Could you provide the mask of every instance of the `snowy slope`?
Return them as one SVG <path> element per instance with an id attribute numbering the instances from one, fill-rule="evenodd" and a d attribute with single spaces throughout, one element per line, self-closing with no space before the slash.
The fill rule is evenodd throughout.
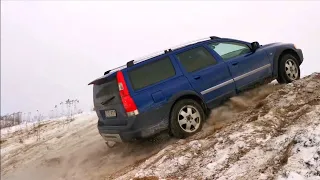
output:
<path id="1" fill-rule="evenodd" d="M 62 120 L 48 120 L 40 128 L 30 127 L 26 129 L 19 127 L 14 130 L 1 132 L 1 179 L 12 180 L 22 179 L 27 180 L 56 180 L 83 179 L 87 180 L 114 179 L 124 180 L 131 179 L 225 179 L 275 179 L 280 180 L 295 179 L 320 180 L 320 74 L 315 73 L 289 85 L 280 85 L 272 83 L 255 89 L 233 98 L 222 106 L 213 110 L 202 131 L 195 135 L 183 140 L 173 139 L 164 134 L 160 135 L 154 139 L 128 144 L 120 144 L 112 149 L 108 148 L 98 133 L 96 126 L 97 120 L 95 113 L 84 114 L 67 124 Z M 40 139 L 36 136 L 39 129 Z"/>
<path id="2" fill-rule="evenodd" d="M 320 179 L 320 74 L 314 74 L 304 79 L 277 89 L 277 90 L 244 111 L 239 113 L 235 116 L 228 117 L 233 119 L 231 123 L 225 127 L 206 137 L 202 137 L 201 133 L 186 140 L 181 140 L 165 148 L 155 155 L 139 165 L 133 168 L 117 179 L 129 179 L 135 177 L 158 177 L 172 179 L 245 179 Z"/>

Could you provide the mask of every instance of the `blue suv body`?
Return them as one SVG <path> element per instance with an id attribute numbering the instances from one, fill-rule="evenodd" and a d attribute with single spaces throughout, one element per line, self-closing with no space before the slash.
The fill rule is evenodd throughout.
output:
<path id="1" fill-rule="evenodd" d="M 206 39 L 187 44 L 173 49 L 169 49 L 157 55 L 145 58 L 140 61 L 130 61 L 124 66 L 105 72 L 105 75 L 89 84 L 94 84 L 93 93 L 94 106 L 98 117 L 98 129 L 102 137 L 107 141 L 124 142 L 151 136 L 168 129 L 170 134 L 178 138 L 184 138 L 200 131 L 205 120 L 211 109 L 227 99 L 255 84 L 277 79 L 279 83 L 289 83 L 300 78 L 300 66 L 303 60 L 303 55 L 301 49 L 297 49 L 294 45 L 289 43 L 274 43 L 261 46 L 258 42 L 251 43 L 235 39 L 211 37 Z"/>

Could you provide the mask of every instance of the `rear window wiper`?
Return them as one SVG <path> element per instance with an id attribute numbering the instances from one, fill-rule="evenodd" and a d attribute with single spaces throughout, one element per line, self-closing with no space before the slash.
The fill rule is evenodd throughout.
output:
<path id="1" fill-rule="evenodd" d="M 115 96 L 113 96 L 100 104 L 105 105 L 115 98 Z"/>

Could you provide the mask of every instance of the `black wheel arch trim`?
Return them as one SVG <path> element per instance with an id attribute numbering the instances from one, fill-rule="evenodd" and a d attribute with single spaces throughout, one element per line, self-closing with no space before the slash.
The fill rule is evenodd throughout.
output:
<path id="1" fill-rule="evenodd" d="M 178 93 L 177 93 L 170 98 L 168 102 L 169 102 L 170 106 L 170 114 L 171 116 L 171 112 L 173 107 L 177 101 L 183 97 L 186 97 L 187 99 L 188 96 L 195 97 L 200 100 L 201 100 L 200 104 L 204 109 L 205 113 L 207 113 L 208 109 L 207 105 L 206 105 L 205 101 L 202 96 L 194 91 L 190 90 L 184 90 L 186 91 L 182 91 Z"/>
<path id="2" fill-rule="evenodd" d="M 287 45 L 280 48 L 277 48 L 273 57 L 273 75 L 274 77 L 278 77 L 278 68 L 280 59 L 279 59 L 283 52 L 288 51 L 294 52 L 298 57 L 299 65 L 302 64 L 303 60 L 303 54 L 301 49 L 296 49 L 293 44 L 287 44 Z"/>

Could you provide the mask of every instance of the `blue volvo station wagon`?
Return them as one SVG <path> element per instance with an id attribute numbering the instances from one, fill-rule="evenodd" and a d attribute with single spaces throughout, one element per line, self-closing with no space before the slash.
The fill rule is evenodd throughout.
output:
<path id="1" fill-rule="evenodd" d="M 140 59 L 129 61 L 126 65 L 105 72 L 103 76 L 88 84 L 93 84 L 93 95 L 94 107 L 98 117 L 97 125 L 99 132 L 106 142 L 110 141 L 117 142 L 126 142 L 148 137 L 169 129 L 169 134 L 177 138 L 185 138 L 201 130 L 204 122 L 209 114 L 210 110 L 229 98 L 257 84 L 262 84 L 276 79 L 280 83 L 289 83 L 300 78 L 300 66 L 304 60 L 302 50 L 290 43 L 274 43 L 261 45 L 257 42 L 247 42 L 239 40 L 212 36 L 208 38 L 191 42 L 187 44 L 165 50 L 155 55 Z"/>

